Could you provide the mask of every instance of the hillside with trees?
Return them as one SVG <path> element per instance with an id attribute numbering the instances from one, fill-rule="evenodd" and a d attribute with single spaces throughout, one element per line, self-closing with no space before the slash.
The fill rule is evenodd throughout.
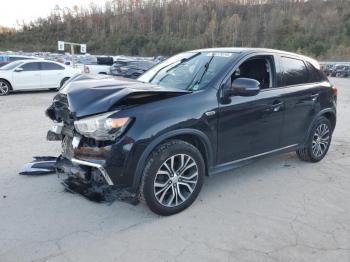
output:
<path id="1" fill-rule="evenodd" d="M 0 34 L 4 33 L 8 33 L 9 32 L 14 31 L 14 29 L 6 27 L 0 25 Z"/>
<path id="2" fill-rule="evenodd" d="M 0 50 L 47 51 L 56 51 L 57 45 L 57 40 L 61 40 L 87 43 L 89 53 L 98 54 L 169 55 L 185 50 L 207 47 L 232 46 L 266 47 L 299 52 L 321 59 L 350 59 L 350 0 L 190 0 L 108 0 L 103 8 L 90 3 L 88 8 L 75 7 L 70 9 L 57 6 L 48 17 L 38 19 L 27 24 L 22 24 L 18 30 L 0 33 Z"/>

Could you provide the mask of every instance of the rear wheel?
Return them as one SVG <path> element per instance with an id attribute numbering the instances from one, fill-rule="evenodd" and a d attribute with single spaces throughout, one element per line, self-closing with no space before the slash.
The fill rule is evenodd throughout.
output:
<path id="1" fill-rule="evenodd" d="M 205 166 L 203 158 L 198 149 L 189 143 L 179 140 L 172 140 L 163 144 L 154 150 L 149 159 L 143 173 L 143 179 L 141 187 L 141 197 L 147 204 L 152 211 L 160 215 L 171 215 L 180 212 L 190 206 L 196 199 L 202 187 L 205 171 Z"/>
<path id="2" fill-rule="evenodd" d="M 9 94 L 11 90 L 11 85 L 6 80 L 2 80 L 1 78 L 0 83 L 0 96 L 4 96 Z"/>
<path id="3" fill-rule="evenodd" d="M 324 158 L 327 153 L 330 146 L 332 135 L 332 126 L 329 120 L 324 117 L 320 117 L 315 123 L 311 131 L 310 136 L 305 147 L 299 150 L 297 150 L 297 154 L 300 159 L 304 161 L 311 162 L 319 162 Z"/>

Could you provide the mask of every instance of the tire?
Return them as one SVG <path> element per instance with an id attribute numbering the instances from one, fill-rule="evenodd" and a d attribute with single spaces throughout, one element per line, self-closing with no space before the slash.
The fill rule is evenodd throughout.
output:
<path id="1" fill-rule="evenodd" d="M 60 87 L 56 90 L 58 91 L 62 88 L 65 83 L 71 78 L 67 77 L 65 78 L 63 78 L 60 84 Z"/>
<path id="2" fill-rule="evenodd" d="M 331 124 L 329 120 L 325 117 L 319 117 L 314 124 L 311 131 L 305 147 L 296 151 L 297 155 L 301 161 L 312 162 L 314 163 L 320 161 L 324 158 L 328 151 L 331 143 L 333 129 Z"/>
<path id="3" fill-rule="evenodd" d="M 199 150 L 194 146 L 182 140 L 170 140 L 159 146 L 152 152 L 144 169 L 140 192 L 140 198 L 145 201 L 149 208 L 155 213 L 161 215 L 166 216 L 181 212 L 188 207 L 194 202 L 201 190 L 205 174 L 205 165 L 204 160 Z"/>
<path id="4" fill-rule="evenodd" d="M 1 79 L 0 80 L 0 96 L 4 96 L 9 94 L 12 89 L 12 88 L 9 82 L 5 80 Z"/>

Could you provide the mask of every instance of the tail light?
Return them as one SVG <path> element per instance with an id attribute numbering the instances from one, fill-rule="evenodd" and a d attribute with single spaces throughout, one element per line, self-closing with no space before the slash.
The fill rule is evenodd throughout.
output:
<path id="1" fill-rule="evenodd" d="M 90 73 L 90 70 L 88 66 L 84 66 L 84 72 L 86 73 Z"/>
<path id="2" fill-rule="evenodd" d="M 332 88 L 332 92 L 337 96 L 338 95 L 338 91 L 335 85 L 333 85 Z"/>

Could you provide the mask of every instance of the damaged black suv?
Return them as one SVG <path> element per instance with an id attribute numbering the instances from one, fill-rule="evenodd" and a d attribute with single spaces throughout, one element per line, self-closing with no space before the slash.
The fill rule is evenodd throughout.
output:
<path id="1" fill-rule="evenodd" d="M 47 115 L 56 123 L 48 135 L 48 140 L 62 140 L 62 154 L 57 163 L 57 171 L 67 175 L 65 183 L 69 185 L 79 185 L 101 194 L 114 191 L 123 196 L 144 200 L 152 211 L 164 216 L 180 212 L 192 204 L 200 192 L 205 176 L 229 170 L 253 159 L 271 154 L 295 151 L 301 160 L 318 163 L 325 156 L 330 146 L 332 133 L 336 123 L 336 102 L 337 90 L 320 70 L 319 64 L 311 58 L 276 50 L 245 48 L 218 48 L 185 52 L 174 56 L 157 65 L 135 80 L 102 76 L 80 75 L 70 80 L 55 97 L 53 103 L 47 110 Z"/>

